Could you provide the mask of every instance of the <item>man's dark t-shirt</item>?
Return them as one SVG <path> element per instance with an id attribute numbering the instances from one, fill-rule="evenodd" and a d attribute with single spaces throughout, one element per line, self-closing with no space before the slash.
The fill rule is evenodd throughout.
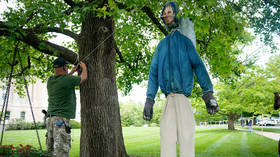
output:
<path id="1" fill-rule="evenodd" d="M 81 85 L 80 84 L 80 82 L 81 78 L 77 76 L 74 76 L 66 74 L 67 75 L 62 75 L 52 76 L 48 79 L 47 84 L 48 96 L 48 114 L 63 117 L 70 119 L 71 119 L 75 118 L 76 104 L 75 86 Z"/>

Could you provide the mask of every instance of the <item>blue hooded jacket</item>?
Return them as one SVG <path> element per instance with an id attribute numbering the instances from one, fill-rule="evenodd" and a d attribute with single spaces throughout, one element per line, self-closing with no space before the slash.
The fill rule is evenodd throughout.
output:
<path id="1" fill-rule="evenodd" d="M 147 94 L 146 92 L 147 98 L 154 100 L 156 94 L 159 86 L 164 94 L 167 95 L 170 93 L 181 93 L 188 97 L 191 95 L 193 87 L 194 72 L 196 76 L 199 84 L 202 89 L 204 94 L 208 92 L 213 92 L 213 87 L 207 71 L 191 40 L 182 34 L 177 30 L 175 30 L 166 36 L 165 38 L 161 40 L 156 49 L 156 52 L 153 57 L 150 67 Z"/>

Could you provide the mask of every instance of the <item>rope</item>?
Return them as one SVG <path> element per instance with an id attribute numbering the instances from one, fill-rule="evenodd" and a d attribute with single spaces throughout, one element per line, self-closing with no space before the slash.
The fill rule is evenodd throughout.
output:
<path id="1" fill-rule="evenodd" d="M 97 45 L 98 46 L 94 48 L 87 56 L 80 60 L 81 61 L 83 61 L 91 55 L 99 46 L 107 40 L 110 38 L 108 37 L 111 37 L 114 33 L 114 31 L 102 41 Z"/>
<path id="2" fill-rule="evenodd" d="M 79 62 L 79 54 L 77 54 L 76 61 L 75 59 L 74 65 L 77 65 Z"/>
<path id="3" fill-rule="evenodd" d="M 35 128 L 37 136 L 38 141 L 40 148 L 41 152 L 42 150 L 42 148 L 39 135 L 37 126 L 33 110 L 32 106 L 32 102 L 31 101 L 29 92 L 26 79 L 24 75 L 24 72 L 23 74 L 24 84 L 26 91 L 26 92 L 28 99 L 30 107 L 30 108 L 32 115 L 33 121 Z M 21 59 L 20 54 L 18 51 L 18 55 L 21 68 L 23 70 L 22 60 Z"/>
<path id="4" fill-rule="evenodd" d="M 8 104 L 10 89 L 12 77 L 13 72 L 14 68 L 16 55 L 16 51 L 18 48 L 18 41 L 17 43 L 14 50 L 13 62 L 11 66 L 11 70 L 10 74 L 8 78 L 8 83 L 6 91 L 3 105 L 1 113 L 0 124 L 1 126 L 1 121 L 4 109 L 5 109 L 4 119 L 3 122 L 4 120 L 2 127 L 1 138 L 0 145 L 2 145 L 3 138 L 4 134 L 5 126 L 6 113 L 7 113 Z"/>

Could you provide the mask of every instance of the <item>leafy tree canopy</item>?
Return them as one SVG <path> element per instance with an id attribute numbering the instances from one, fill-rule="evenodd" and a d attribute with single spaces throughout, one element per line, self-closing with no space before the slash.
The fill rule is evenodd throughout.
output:
<path id="1" fill-rule="evenodd" d="M 276 34 L 280 37 L 280 26 L 279 28 L 280 22 L 280 1 L 278 0 L 228 0 L 225 2 L 229 5 L 232 5 L 235 10 L 240 12 L 244 18 L 246 18 L 248 22 L 250 28 L 254 28 L 255 33 L 264 35 L 263 36 L 262 41 L 269 45 L 276 50 L 276 45 L 272 42 L 273 40 L 273 35 L 271 34 Z"/>
<path id="2" fill-rule="evenodd" d="M 52 70 L 51 65 L 52 56 L 57 56 L 61 55 L 74 64 L 77 60 L 77 56 L 80 47 L 79 42 L 83 39 L 80 35 L 81 28 L 87 14 L 90 13 L 101 18 L 109 17 L 113 17 L 115 26 L 113 34 L 116 43 L 111 43 L 116 45 L 117 62 L 116 69 L 118 87 L 126 93 L 130 91 L 134 83 L 138 84 L 147 78 L 149 66 L 154 50 L 150 45 L 151 41 L 157 41 L 163 38 L 167 32 L 159 16 L 162 6 L 168 1 L 132 0 L 116 0 L 94 1 L 66 0 L 62 1 L 42 0 L 17 0 L 14 7 L 9 9 L 2 14 L 2 21 L 0 21 L 0 33 L 1 43 L 0 49 L 2 62 L 0 63 L 1 71 L 0 77 L 3 79 L 7 77 L 15 48 L 17 52 L 14 77 L 18 83 L 22 82 L 22 74 L 28 75 L 28 80 L 38 77 L 44 80 L 50 75 Z M 197 40 L 197 50 L 200 55 L 205 61 L 214 78 L 218 78 L 223 81 L 230 82 L 235 76 L 239 76 L 244 70 L 244 64 L 236 58 L 241 52 L 240 45 L 246 44 L 253 39 L 245 29 L 248 25 L 247 21 L 240 12 L 236 11 L 235 6 L 231 5 L 223 0 L 214 0 L 184 1 L 178 0 L 177 2 L 181 9 L 180 16 L 187 16 L 193 19 L 195 25 L 195 29 Z M 61 33 L 74 39 L 74 43 L 66 43 L 63 47 L 47 41 L 55 37 L 51 32 Z"/>

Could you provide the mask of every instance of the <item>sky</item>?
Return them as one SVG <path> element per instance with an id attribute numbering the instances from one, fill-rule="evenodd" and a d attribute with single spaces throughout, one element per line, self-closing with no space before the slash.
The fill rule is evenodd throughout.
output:
<path id="1" fill-rule="evenodd" d="M 240 56 L 240 59 L 243 60 L 247 57 L 249 57 L 256 56 L 258 59 L 256 63 L 257 64 L 261 66 L 265 66 L 265 63 L 269 62 L 268 61 L 270 56 L 273 56 L 267 52 L 271 50 L 263 44 L 259 39 L 256 39 L 253 43 L 253 44 L 244 48 L 244 55 Z M 130 101 L 134 101 L 136 104 L 140 103 L 144 104 L 146 97 L 146 87 L 143 87 L 143 85 L 133 85 L 133 90 L 128 94 L 130 95 L 124 96 L 121 91 L 118 91 L 119 95 L 119 101 L 124 103 Z M 63 42 L 73 41 L 73 39 L 67 36 L 58 34 L 57 38 L 49 40 L 51 42 L 61 45 L 63 44 Z M 7 4 L 4 0 L 0 0 L 0 15 L 6 9 L 7 9 L 7 6 L 12 7 L 15 5 L 12 3 Z M 278 48 L 280 49 L 280 38 L 277 36 L 275 36 L 275 44 L 279 46 Z M 0 20 L 2 20 L 1 16 L 0 16 Z"/>
<path id="2" fill-rule="evenodd" d="M 259 36 L 258 35 L 254 41 L 253 41 L 251 45 L 246 46 L 243 50 L 244 55 L 243 53 L 240 57 L 241 60 L 245 60 L 245 58 L 249 58 L 249 59 L 255 56 L 257 59 L 256 64 L 264 67 L 265 65 L 269 60 L 269 59 L 273 54 L 270 53 L 271 51 L 270 47 L 267 46 L 261 41 Z M 276 35 L 273 35 L 274 39 L 274 42 L 277 47 L 278 47 L 278 51 L 280 50 L 280 37 Z M 250 32 L 252 32 L 251 30 Z M 276 52 L 278 53 L 280 52 Z"/>

